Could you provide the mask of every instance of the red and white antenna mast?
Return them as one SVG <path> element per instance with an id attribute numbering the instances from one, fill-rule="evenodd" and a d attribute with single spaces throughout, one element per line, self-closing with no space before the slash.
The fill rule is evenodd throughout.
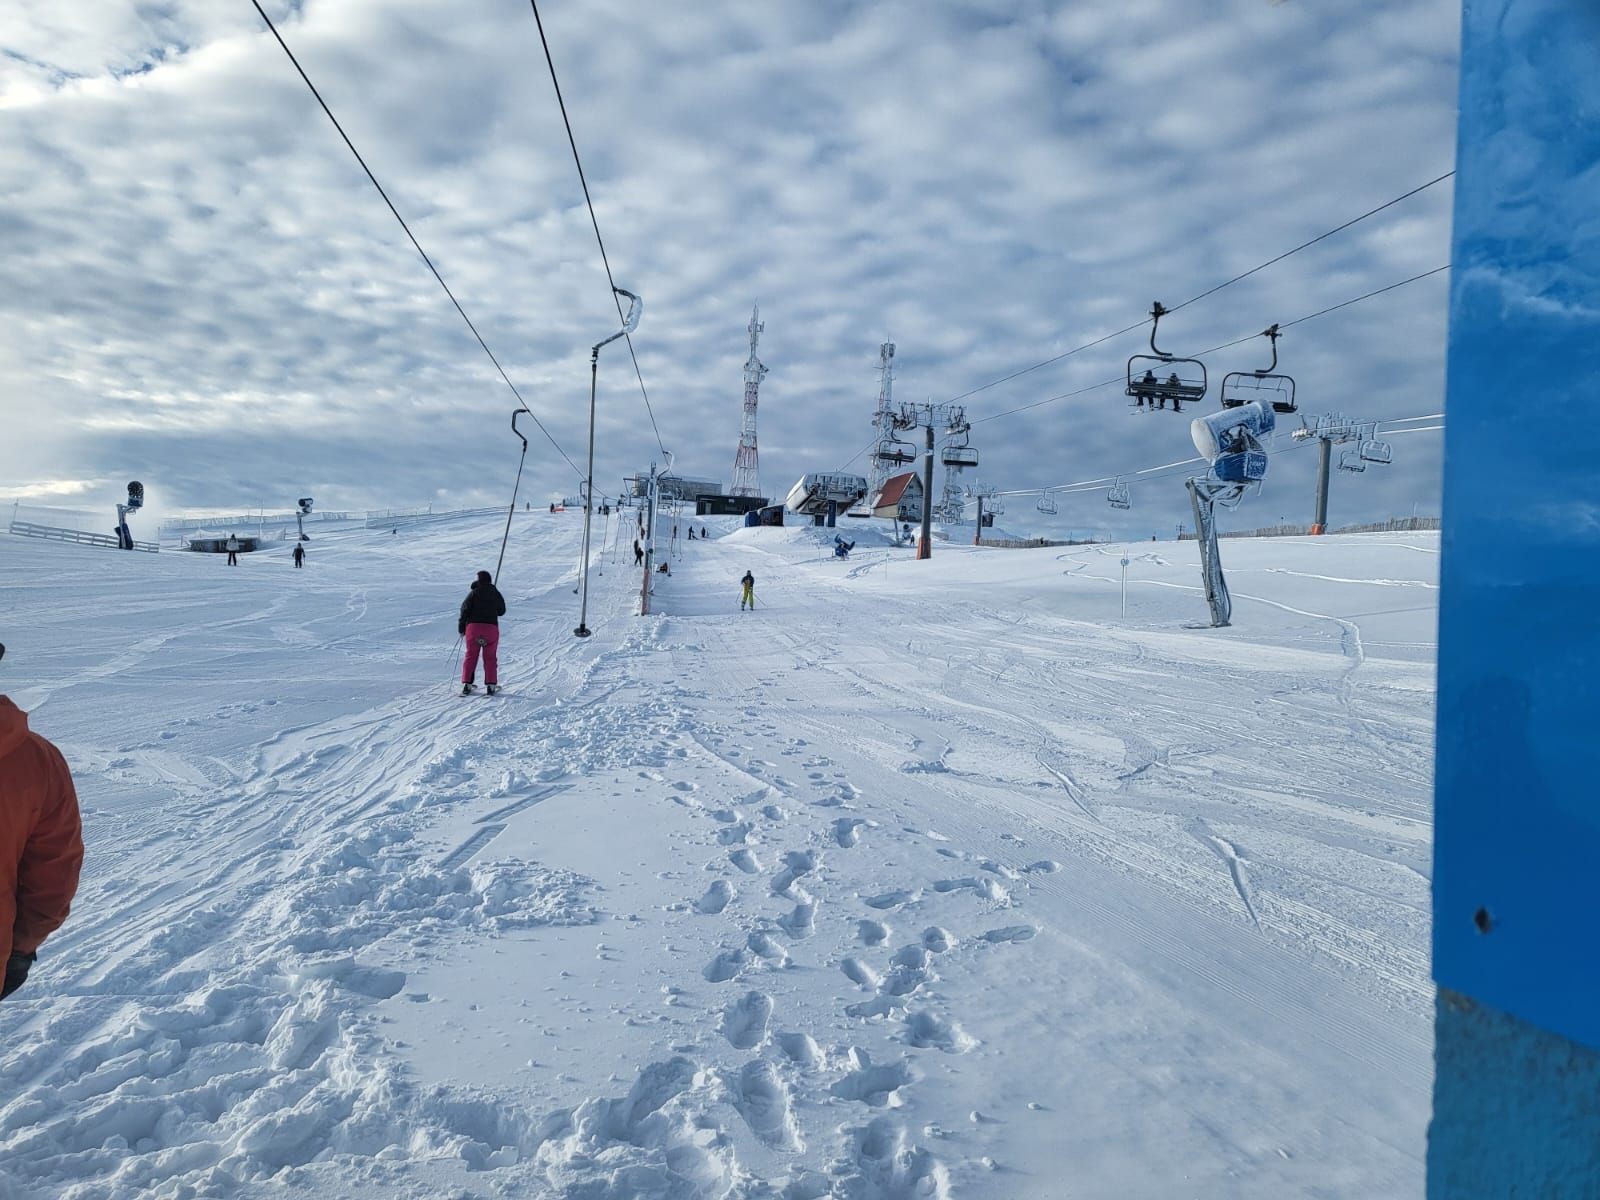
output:
<path id="1" fill-rule="evenodd" d="M 761 495 L 758 477 L 757 416 L 759 386 L 768 371 L 757 356 L 757 343 L 765 324 L 759 320 L 759 305 L 753 307 L 748 330 L 750 337 L 750 355 L 744 367 L 744 391 L 743 422 L 730 491 L 730 495 L 756 497 Z"/>

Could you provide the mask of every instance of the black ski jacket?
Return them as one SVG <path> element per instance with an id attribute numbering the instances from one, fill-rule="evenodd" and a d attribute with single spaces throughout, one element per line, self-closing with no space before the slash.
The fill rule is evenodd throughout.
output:
<path id="1" fill-rule="evenodd" d="M 494 585 L 474 582 L 467 597 L 461 605 L 458 624 L 458 633 L 465 635 L 466 625 L 473 623 L 497 625 L 499 617 L 505 614 L 506 606 L 502 595 Z"/>

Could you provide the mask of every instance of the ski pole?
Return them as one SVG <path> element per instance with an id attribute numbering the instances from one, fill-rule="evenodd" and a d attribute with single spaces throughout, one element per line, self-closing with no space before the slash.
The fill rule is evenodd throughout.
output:
<path id="1" fill-rule="evenodd" d="M 450 661 L 452 665 L 452 680 L 454 677 L 456 665 L 459 661 L 459 654 L 463 646 L 464 640 L 464 634 L 458 636 L 457 642 L 455 643 L 450 655 Z"/>

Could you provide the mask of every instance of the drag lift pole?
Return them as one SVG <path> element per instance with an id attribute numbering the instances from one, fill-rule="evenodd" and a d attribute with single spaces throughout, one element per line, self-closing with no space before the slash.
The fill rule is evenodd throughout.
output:
<path id="1" fill-rule="evenodd" d="M 582 541 L 582 554 L 580 621 L 573 634 L 582 639 L 592 634 L 586 623 L 589 561 L 593 505 L 593 469 L 595 434 L 598 353 L 602 347 L 633 332 L 637 328 L 642 310 L 642 302 L 637 295 L 620 288 L 613 288 L 614 293 L 629 299 L 629 306 L 621 330 L 591 347 L 591 388 L 587 469 L 584 486 L 584 527 Z"/>

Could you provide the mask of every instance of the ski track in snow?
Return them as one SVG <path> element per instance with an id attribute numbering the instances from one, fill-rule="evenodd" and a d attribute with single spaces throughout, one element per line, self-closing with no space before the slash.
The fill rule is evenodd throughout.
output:
<path id="1" fill-rule="evenodd" d="M 498 545 L 487 526 L 419 533 L 414 548 L 352 534 L 350 560 L 371 579 L 356 591 L 310 579 L 224 580 L 240 611 L 210 628 L 245 638 L 218 660 L 279 678 L 274 698 L 180 704 L 150 727 L 112 713 L 64 731 L 81 779 L 91 846 L 84 893 L 29 986 L 0 1011 L 0 1197 L 116 1200 L 305 1190 L 308 1194 L 893 1200 L 1055 1197 L 1064 1178 L 1087 1194 L 1397 1194 L 1419 1188 L 1428 1078 L 1427 889 L 1431 697 L 1417 663 L 1375 659 L 1354 620 L 1305 607 L 1321 584 L 1403 586 L 1368 557 L 1428 547 L 1377 541 L 1318 574 L 1329 538 L 1300 566 L 1254 568 L 1292 590 L 1256 601 L 1281 616 L 1259 642 L 1246 630 L 1191 632 L 1183 548 L 1139 557 L 1152 616 L 1115 620 L 1115 552 L 1079 551 L 1067 581 L 1047 554 L 938 551 L 952 591 L 929 590 L 899 553 L 862 544 L 846 572 L 810 552 L 810 530 L 747 531 L 684 549 L 648 620 L 629 617 L 638 579 L 613 568 L 591 594 L 597 637 L 577 644 L 567 630 L 575 525 L 539 513 L 516 528 L 508 573 L 557 580 L 513 600 L 502 697 L 453 697 L 441 651 L 459 580 L 422 564 Z M 194 657 L 146 616 L 123 648 L 21 690 L 58 721 L 83 692 Z M 752 563 L 773 606 L 738 614 L 727 582 Z M 297 700 L 299 666 L 336 647 L 329 684 Z M 39 570 L 104 562 L 90 553 L 26 547 Z M 848 621 L 906 630 L 906 652 L 846 631 Z M 236 672 L 200 660 L 194 677 L 230 687 Z M 160 563 L 186 589 L 201 563 Z"/>

